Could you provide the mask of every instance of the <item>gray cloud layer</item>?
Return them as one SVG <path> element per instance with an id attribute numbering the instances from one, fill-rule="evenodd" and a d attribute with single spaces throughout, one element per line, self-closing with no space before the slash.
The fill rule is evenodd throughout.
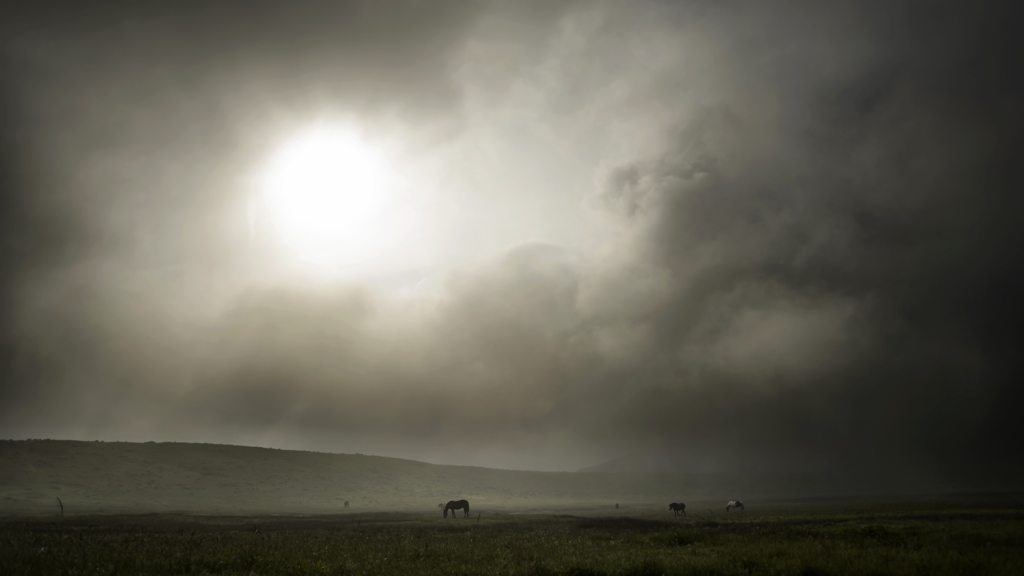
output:
<path id="1" fill-rule="evenodd" d="M 1020 404 L 1021 238 L 1021 83 L 1011 15 L 977 5 L 766 3 L 519 4 L 381 3 L 114 8 L 60 17 L 27 11 L 4 30 L 3 149 L 3 322 L 0 433 L 4 436 L 208 440 L 383 453 L 439 461 L 567 470 L 649 447 L 677 456 L 693 469 L 744 467 L 915 469 L 956 478 L 1017 454 L 1024 435 L 1012 408 Z M 241 197 L 233 176 L 259 154 L 258 143 L 302 116 L 295 111 L 323 105 L 405 128 L 412 146 L 444 148 L 465 135 L 500 125 L 515 177 L 528 178 L 532 165 L 517 156 L 537 138 L 572 160 L 540 177 L 563 183 L 585 174 L 593 186 L 541 215 L 585 239 L 578 245 L 524 231 L 517 245 L 482 262 L 429 273 L 400 297 L 365 282 L 314 288 L 259 280 L 260 257 L 238 250 L 239 235 L 220 216 Z M 473 201 L 492 211 L 510 209 L 518 195 L 481 188 Z M 524 203 L 523 231 L 538 206 Z"/>

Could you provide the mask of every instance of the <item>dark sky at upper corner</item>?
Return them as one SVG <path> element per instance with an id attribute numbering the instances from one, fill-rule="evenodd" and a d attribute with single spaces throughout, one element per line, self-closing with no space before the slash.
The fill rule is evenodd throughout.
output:
<path id="1" fill-rule="evenodd" d="M 994 3 L 646 2 L 408 2 L 24 3 L 0 24 L 3 48 L 0 64 L 0 437 L 206 441 L 393 455 L 437 462 L 567 471 L 629 453 L 655 451 L 691 469 L 868 469 L 960 479 L 1020 454 L 1022 279 L 1022 84 L 1016 12 Z M 309 142 L 328 142 L 357 185 L 305 197 L 306 175 L 271 179 L 291 149 L 308 176 L 319 149 Z"/>

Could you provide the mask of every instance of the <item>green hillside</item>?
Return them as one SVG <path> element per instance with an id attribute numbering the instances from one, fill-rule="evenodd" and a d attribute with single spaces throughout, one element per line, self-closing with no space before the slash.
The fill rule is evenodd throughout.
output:
<path id="1" fill-rule="evenodd" d="M 0 515 L 57 513 L 57 497 L 63 502 L 67 513 L 178 512 L 213 514 L 284 513 L 341 513 L 346 499 L 352 504 L 347 512 L 434 510 L 439 502 L 467 497 L 475 509 L 529 512 L 568 506 L 612 507 L 617 502 L 624 505 L 678 501 L 715 507 L 732 498 L 793 498 L 857 493 L 857 487 L 803 477 L 754 478 L 749 475 L 714 476 L 659 473 L 638 474 L 597 472 L 532 472 L 430 464 L 408 460 L 364 455 L 332 454 L 223 445 L 176 443 L 123 443 L 33 440 L 25 441 L 0 441 Z"/>
<path id="2" fill-rule="evenodd" d="M 350 510 L 427 509 L 454 497 L 472 499 L 476 507 L 503 508 L 527 507 L 533 509 L 554 504 L 597 503 L 672 498 L 679 488 L 678 478 L 640 475 L 529 472 L 428 464 L 409 460 L 363 455 L 333 454 L 221 445 L 176 443 L 124 443 L 34 440 L 0 442 L 0 512 L 9 514 L 56 510 L 58 496 L 69 512 L 182 511 L 204 513 L 296 512 L 301 513 L 342 512 L 345 499 L 351 502 Z"/>

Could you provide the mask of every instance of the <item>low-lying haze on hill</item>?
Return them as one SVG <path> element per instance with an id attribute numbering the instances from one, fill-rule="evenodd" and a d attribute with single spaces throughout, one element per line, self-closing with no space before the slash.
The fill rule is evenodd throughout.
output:
<path id="1" fill-rule="evenodd" d="M 916 497 L 956 490 L 956 486 L 905 478 L 902 484 L 880 482 L 878 478 L 804 474 L 697 474 L 642 472 L 533 472 L 429 464 L 415 461 L 366 455 L 336 454 L 205 444 L 169 443 L 120 443 L 37 440 L 0 442 L 0 514 L 59 514 L 58 497 L 68 514 L 174 512 L 205 514 L 309 513 L 326 514 L 345 512 L 344 501 L 350 501 L 348 512 L 370 511 L 435 512 L 437 503 L 463 498 L 470 499 L 473 511 L 532 512 L 570 507 L 595 507 L 610 512 L 614 505 L 663 507 L 666 502 L 709 503 L 716 511 L 721 503 L 741 496 L 749 502 L 798 498 L 912 494 Z"/>

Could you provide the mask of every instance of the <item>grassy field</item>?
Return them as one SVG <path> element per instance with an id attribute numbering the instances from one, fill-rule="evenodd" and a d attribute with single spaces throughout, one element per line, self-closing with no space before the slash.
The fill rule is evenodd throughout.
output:
<path id="1" fill-rule="evenodd" d="M 197 517 L 165 515 L 86 517 L 62 520 L 24 519 L 0 523 L 0 574 L 535 574 L 540 575 L 783 574 L 1020 574 L 1024 568 L 1024 512 L 1018 510 L 936 509 L 896 512 L 882 507 L 857 511 L 822 511 L 810 514 L 693 515 L 677 520 L 666 512 L 661 518 L 623 514 L 615 516 L 474 514 L 470 519 L 442 520 L 439 514 L 366 514 L 306 517 Z"/>
<path id="2" fill-rule="evenodd" d="M 603 473 L 548 473 L 437 465 L 391 458 L 211 445 L 42 441 L 0 441 L 0 576 L 19 574 L 894 574 L 1024 574 L 1024 499 L 1021 491 L 950 497 L 927 491 L 851 497 L 858 487 L 826 478 Z M 436 503 L 466 497 L 472 504 L 471 518 L 442 519 Z M 689 516 L 675 519 L 666 507 L 671 500 L 687 502 Z M 749 507 L 742 513 L 724 513 L 724 501 L 741 497 Z"/>

